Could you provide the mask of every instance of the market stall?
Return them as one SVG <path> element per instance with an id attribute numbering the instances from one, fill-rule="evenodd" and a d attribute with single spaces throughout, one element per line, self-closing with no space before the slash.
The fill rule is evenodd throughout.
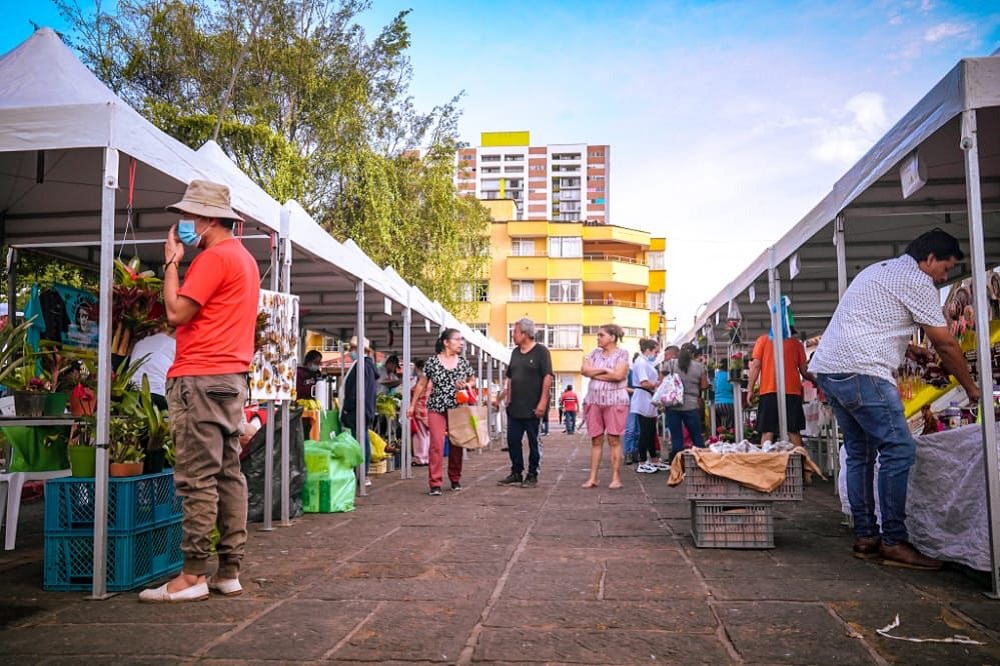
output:
<path id="1" fill-rule="evenodd" d="M 963 59 L 852 168 L 835 184 L 831 192 L 775 245 L 760 256 L 725 289 L 709 301 L 708 308 L 681 340 L 693 339 L 704 324 L 717 325 L 731 301 L 742 311 L 748 337 L 767 331 L 775 320 L 774 300 L 777 294 L 789 297 L 801 333 L 817 336 L 825 328 L 850 279 L 872 262 L 900 255 L 908 242 L 921 233 L 939 227 L 957 237 L 968 255 L 955 272 L 972 278 L 971 298 L 976 322 L 988 322 L 986 278 L 988 269 L 1000 263 L 1000 236 L 994 231 L 1000 218 L 1000 56 Z M 990 530 L 990 554 L 993 593 L 1000 591 L 1000 469 L 992 408 L 983 412 L 982 437 Z M 976 361 L 981 377 L 991 377 L 990 357 L 991 326 L 979 325 L 974 330 Z M 986 405 L 991 408 L 992 383 L 982 382 Z M 784 378 L 778 371 L 779 391 Z"/>

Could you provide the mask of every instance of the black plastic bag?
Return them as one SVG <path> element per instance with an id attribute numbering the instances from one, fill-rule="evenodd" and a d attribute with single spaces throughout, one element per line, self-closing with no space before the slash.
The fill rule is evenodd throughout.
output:
<path id="1" fill-rule="evenodd" d="M 241 469 L 247 481 L 248 491 L 248 522 L 262 522 L 264 517 L 264 476 L 266 440 L 267 427 L 262 427 L 250 442 L 250 452 L 241 461 Z M 289 513 L 291 519 L 302 515 L 302 506 L 301 495 L 305 480 L 304 435 L 302 424 L 302 409 L 293 406 L 290 411 L 289 423 L 291 436 L 289 441 L 290 475 L 290 498 Z M 281 520 L 281 428 L 280 409 L 275 409 L 275 431 L 273 456 L 272 513 L 272 520 Z"/>

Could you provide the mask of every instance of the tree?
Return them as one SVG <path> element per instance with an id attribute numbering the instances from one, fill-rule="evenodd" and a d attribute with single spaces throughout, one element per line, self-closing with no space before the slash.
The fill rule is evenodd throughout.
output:
<path id="1" fill-rule="evenodd" d="M 109 87 L 163 130 L 194 148 L 213 137 L 244 171 L 280 202 L 294 197 L 338 239 L 351 238 L 378 263 L 393 266 L 402 276 L 450 309 L 458 308 L 455 275 L 464 271 L 480 275 L 489 260 L 481 254 L 488 228 L 486 210 L 476 202 L 459 196 L 453 183 L 459 97 L 424 114 L 416 110 L 408 93 L 413 70 L 406 52 L 411 42 L 404 10 L 370 40 L 357 19 L 371 4 L 366 0 L 119 0 L 109 12 L 98 2 L 87 12 L 72 0 L 54 0 L 72 28 L 70 41 L 83 60 Z M 422 160 L 407 156 L 417 147 L 425 148 Z"/>

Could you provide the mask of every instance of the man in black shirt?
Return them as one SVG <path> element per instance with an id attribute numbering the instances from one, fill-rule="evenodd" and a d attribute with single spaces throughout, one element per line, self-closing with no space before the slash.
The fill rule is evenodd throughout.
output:
<path id="1" fill-rule="evenodd" d="M 536 486 L 540 459 L 539 436 L 540 419 L 548 413 L 549 393 L 553 378 L 551 355 L 545 346 L 535 342 L 536 329 L 532 320 L 524 318 L 513 324 L 513 339 L 515 344 L 506 373 L 506 385 L 499 398 L 507 404 L 507 436 L 508 450 L 511 461 L 511 474 L 499 483 L 505 485 L 521 484 L 526 487 Z M 522 439 L 526 433 L 528 438 L 529 456 L 527 475 L 522 478 L 524 470 Z"/>

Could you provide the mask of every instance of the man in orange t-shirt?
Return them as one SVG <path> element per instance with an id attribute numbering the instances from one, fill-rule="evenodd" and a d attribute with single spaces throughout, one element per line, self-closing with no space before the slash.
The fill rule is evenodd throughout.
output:
<path id="1" fill-rule="evenodd" d="M 756 339 L 748 374 L 748 387 L 752 391 L 759 376 L 760 386 L 757 419 L 758 429 L 761 433 L 761 441 L 773 441 L 779 429 L 779 421 L 777 395 L 777 376 L 774 359 L 773 340 L 767 333 Z M 792 336 L 783 340 L 785 386 L 785 398 L 789 440 L 797 446 L 803 445 L 799 432 L 805 428 L 805 420 L 802 402 L 802 378 L 815 382 L 815 377 L 807 370 L 807 361 L 803 344 L 796 336 L 796 330 L 791 328 Z"/>
<path id="2" fill-rule="evenodd" d="M 231 208 L 228 187 L 210 181 L 191 181 L 181 201 L 167 208 L 183 217 L 169 232 L 165 245 L 163 296 L 169 323 L 176 327 L 176 357 L 167 375 L 167 397 L 170 425 L 176 450 L 175 483 L 178 495 L 184 498 L 181 548 L 184 558 L 182 572 L 166 584 L 140 593 L 141 602 L 180 602 L 207 599 L 210 590 L 232 597 L 242 591 L 238 577 L 247 539 L 247 485 L 240 468 L 240 430 L 249 389 L 248 373 L 253 356 L 260 278 L 256 262 L 233 233 L 234 223 L 243 219 Z M 206 579 L 212 532 L 216 525 L 221 535 L 216 550 L 220 562 L 216 575 Z M 181 286 L 178 267 L 187 246 L 202 249 L 187 269 Z"/>

